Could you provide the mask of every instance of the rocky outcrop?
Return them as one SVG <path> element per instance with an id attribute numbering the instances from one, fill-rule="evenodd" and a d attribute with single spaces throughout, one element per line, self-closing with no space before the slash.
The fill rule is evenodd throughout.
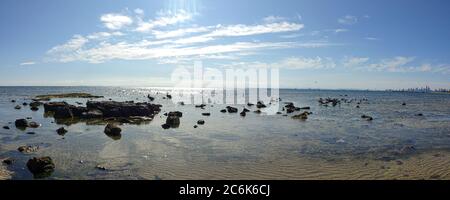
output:
<path id="1" fill-rule="evenodd" d="M 56 130 L 57 134 L 62 136 L 66 134 L 68 131 L 63 127 L 60 128 Z"/>
<path id="2" fill-rule="evenodd" d="M 228 113 L 237 113 L 238 111 L 238 109 L 234 107 L 228 106 L 226 108 Z"/>

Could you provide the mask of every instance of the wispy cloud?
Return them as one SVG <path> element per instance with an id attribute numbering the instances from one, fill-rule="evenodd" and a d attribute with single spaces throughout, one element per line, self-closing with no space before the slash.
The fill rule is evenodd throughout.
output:
<path id="1" fill-rule="evenodd" d="M 33 61 L 26 61 L 28 62 L 24 62 L 20 63 L 20 66 L 34 65 L 37 63 Z"/>
<path id="2" fill-rule="evenodd" d="M 355 16 L 349 15 L 345 15 L 347 16 L 344 16 L 338 19 L 338 23 L 345 25 L 352 25 L 357 23 L 358 22 L 358 18 Z"/>
<path id="3" fill-rule="evenodd" d="M 194 14 L 187 12 L 183 10 L 180 10 L 175 13 L 174 13 L 170 11 L 163 11 L 159 13 L 157 18 L 153 20 L 145 21 L 144 21 L 139 17 L 138 27 L 135 30 L 138 32 L 148 32 L 152 30 L 157 27 L 165 27 L 169 25 L 172 25 L 190 20 L 192 19 Z"/>
<path id="4" fill-rule="evenodd" d="M 111 14 L 106 14 L 101 16 L 100 20 L 103 22 L 105 27 L 112 30 L 118 30 L 124 27 L 124 26 L 131 25 L 133 22 L 132 18 L 129 18 L 131 17 L 125 15 L 119 14 L 109 13 Z"/>
<path id="5" fill-rule="evenodd" d="M 370 60 L 369 59 L 368 57 L 345 57 L 342 62 L 344 66 L 349 67 L 354 67 L 361 66 L 361 65 L 366 63 Z"/>

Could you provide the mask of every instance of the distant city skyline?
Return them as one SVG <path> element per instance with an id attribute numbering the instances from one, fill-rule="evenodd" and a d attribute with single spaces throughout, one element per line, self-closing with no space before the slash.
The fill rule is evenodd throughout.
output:
<path id="1" fill-rule="evenodd" d="M 153 86 L 171 86 L 171 72 L 179 66 L 193 66 L 195 61 L 202 61 L 205 68 L 220 69 L 234 68 L 241 69 L 267 67 L 280 69 L 280 88 L 345 89 L 366 89 L 375 90 L 417 88 L 428 86 L 432 89 L 450 88 L 450 23 L 449 2 L 440 0 L 405 0 L 387 1 L 351 0 L 335 1 L 331 0 L 237 1 L 199 0 L 113 1 L 71 0 L 63 1 L 41 0 L 36 1 L 14 0 L 5 0 L 0 2 L 0 74 L 0 85 L 7 86 Z"/>

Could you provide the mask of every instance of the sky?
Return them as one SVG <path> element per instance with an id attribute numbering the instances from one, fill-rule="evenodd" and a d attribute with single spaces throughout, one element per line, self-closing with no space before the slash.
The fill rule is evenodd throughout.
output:
<path id="1" fill-rule="evenodd" d="M 201 61 L 205 68 L 224 70 L 229 69 L 276 68 L 280 70 L 280 88 L 358 89 L 395 89 L 430 86 L 434 88 L 450 88 L 450 8 L 450 1 L 444 0 L 283 0 L 248 0 L 244 1 L 232 0 L 223 1 L 215 0 L 67 0 L 1 0 L 0 8 L 0 85 L 7 86 L 79 86 L 83 85 L 100 86 L 171 86 L 171 73 L 179 66 L 193 66 L 195 61 Z"/>

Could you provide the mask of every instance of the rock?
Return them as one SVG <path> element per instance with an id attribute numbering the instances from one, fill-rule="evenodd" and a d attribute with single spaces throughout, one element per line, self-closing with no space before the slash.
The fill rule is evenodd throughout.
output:
<path id="1" fill-rule="evenodd" d="M 33 132 L 28 132 L 25 134 L 31 135 L 35 135 L 37 133 Z"/>
<path id="2" fill-rule="evenodd" d="M 254 112 L 254 113 L 259 114 L 263 113 L 262 112 L 261 110 L 257 110 L 255 111 Z"/>
<path id="3" fill-rule="evenodd" d="M 244 111 L 243 110 L 240 114 L 240 116 L 245 117 L 246 116 L 246 112 Z"/>
<path id="4" fill-rule="evenodd" d="M 275 114 L 280 115 L 282 114 L 282 112 L 278 112 Z"/>
<path id="5" fill-rule="evenodd" d="M 223 109 L 219 112 L 226 113 L 228 111 L 225 109 Z"/>
<path id="6" fill-rule="evenodd" d="M 60 128 L 56 130 L 57 134 L 62 136 L 66 134 L 68 131 L 63 127 Z"/>
<path id="7" fill-rule="evenodd" d="M 99 110 L 98 110 L 92 109 L 94 110 L 89 110 L 85 112 L 82 112 L 80 116 L 80 118 L 85 119 L 98 119 L 103 117 L 103 113 Z"/>
<path id="8" fill-rule="evenodd" d="M 204 125 L 205 123 L 205 121 L 203 120 L 198 120 L 197 124 L 200 125 Z"/>
<path id="9" fill-rule="evenodd" d="M 38 111 L 40 109 L 37 107 L 32 106 L 31 105 L 30 110 L 34 111 Z"/>
<path id="10" fill-rule="evenodd" d="M 179 102 L 180 105 L 183 106 L 186 104 L 183 102 Z"/>
<path id="11" fill-rule="evenodd" d="M 258 109 L 264 108 L 268 107 L 261 101 L 258 101 L 256 106 L 257 106 Z"/>
<path id="12" fill-rule="evenodd" d="M 192 126 L 195 128 L 198 128 L 198 126 L 196 125 Z"/>
<path id="13" fill-rule="evenodd" d="M 421 113 L 415 115 L 418 116 L 420 117 L 425 116 Z"/>
<path id="14" fill-rule="evenodd" d="M 166 123 L 163 127 L 165 130 L 166 128 L 167 127 L 174 128 L 178 128 L 180 124 L 180 117 L 182 117 L 182 113 L 178 111 L 174 112 L 170 112 L 168 115 L 167 120 L 166 118 Z"/>
<path id="15" fill-rule="evenodd" d="M 154 101 L 155 99 L 155 98 L 150 96 L 150 93 L 147 97 L 150 101 Z"/>
<path id="16" fill-rule="evenodd" d="M 244 107 L 243 112 L 250 112 L 250 110 L 246 108 L 245 109 Z"/>
<path id="17" fill-rule="evenodd" d="M 180 117 L 180 119 L 183 115 L 183 113 L 179 111 L 174 111 L 176 112 L 170 112 L 169 111 L 168 116 L 173 116 Z"/>
<path id="18" fill-rule="evenodd" d="M 65 102 L 48 102 L 50 103 L 45 103 L 44 106 L 44 112 L 55 112 L 60 109 L 68 106 L 70 105 Z M 32 106 L 31 104 L 30 106 Z"/>
<path id="19" fill-rule="evenodd" d="M 238 109 L 230 106 L 225 107 L 227 108 L 228 113 L 237 113 L 238 111 Z"/>
<path id="20" fill-rule="evenodd" d="M 148 117 L 152 117 L 161 111 L 161 105 L 146 103 L 122 102 L 107 101 L 99 102 L 88 101 L 86 105 L 88 110 L 98 110 L 102 112 L 104 117 L 108 118 L 109 117 L 128 117 L 135 116 Z"/>
<path id="21" fill-rule="evenodd" d="M 251 107 L 255 105 L 251 103 L 247 103 L 247 106 Z"/>
<path id="22" fill-rule="evenodd" d="M 21 109 L 21 106 L 17 105 L 13 108 L 16 109 L 18 110 Z"/>
<path id="23" fill-rule="evenodd" d="M 415 152 L 416 150 L 416 148 L 412 145 L 409 145 L 402 147 L 399 151 L 398 153 L 401 154 L 410 154 Z"/>
<path id="24" fill-rule="evenodd" d="M 14 163 L 14 159 L 10 158 L 7 158 L 3 160 L 2 163 L 7 164 L 5 165 L 10 165 Z"/>
<path id="25" fill-rule="evenodd" d="M 12 103 L 15 103 L 17 101 L 15 100 L 11 100 Z"/>
<path id="26" fill-rule="evenodd" d="M 15 122 L 15 126 L 18 128 L 27 128 L 29 125 L 27 120 L 25 119 L 17 119 Z"/>
<path id="27" fill-rule="evenodd" d="M 69 106 L 64 106 L 66 107 L 59 107 L 55 108 L 54 113 L 54 118 L 59 119 L 64 119 L 73 118 L 74 116 L 74 115 L 71 110 Z"/>
<path id="28" fill-rule="evenodd" d="M 105 127 L 104 132 L 105 134 L 111 136 L 117 136 L 121 135 L 121 131 L 123 131 L 119 127 L 113 124 L 110 123 Z"/>
<path id="29" fill-rule="evenodd" d="M 45 177 L 51 175 L 52 172 L 54 172 L 55 166 L 55 165 L 50 157 L 41 157 L 37 158 L 35 157 L 31 159 L 26 164 L 30 172 L 34 174 L 36 178 L 36 176 L 41 177 Z"/>
<path id="30" fill-rule="evenodd" d="M 308 112 L 302 112 L 304 113 L 297 115 L 291 117 L 294 119 L 307 120 L 308 119 L 308 115 L 310 115 L 310 113 Z"/>
<path id="31" fill-rule="evenodd" d="M 21 104 L 23 105 L 21 106 L 27 106 L 29 104 L 25 102 Z"/>
<path id="32" fill-rule="evenodd" d="M 30 146 L 20 146 L 17 150 L 22 153 L 32 153 L 38 151 L 39 147 L 35 146 L 36 147 Z"/>
<path id="33" fill-rule="evenodd" d="M 206 107 L 206 105 L 204 104 L 200 104 L 202 105 L 195 105 L 196 109 L 197 108 L 205 109 L 203 108 Z"/>
<path id="34" fill-rule="evenodd" d="M 3 126 L 3 129 L 9 130 L 10 129 L 9 126 Z"/>
<path id="35" fill-rule="evenodd" d="M 363 115 L 362 114 L 361 118 L 366 119 L 368 121 L 372 121 L 373 119 L 371 116 Z"/>
<path id="36" fill-rule="evenodd" d="M 169 94 L 166 95 L 167 99 L 172 99 L 172 96 Z"/>
<path id="37" fill-rule="evenodd" d="M 406 106 L 406 103 L 404 102 L 403 101 L 402 106 Z"/>
<path id="38" fill-rule="evenodd" d="M 302 107 L 298 109 L 302 110 L 310 110 L 312 108 L 308 107 Z"/>
<path id="39" fill-rule="evenodd" d="M 42 125 L 36 122 L 30 122 L 29 125 L 30 128 L 38 128 Z"/>
<path id="40" fill-rule="evenodd" d="M 163 129 L 169 129 L 170 127 L 170 125 L 166 124 L 162 124 L 164 125 L 161 125 Z"/>
<path id="41" fill-rule="evenodd" d="M 210 113 L 202 113 L 203 116 L 210 116 L 212 114 Z"/>
<path id="42" fill-rule="evenodd" d="M 38 107 L 42 105 L 43 105 L 43 103 L 39 101 L 34 101 L 29 104 L 31 107 Z"/>
<path id="43" fill-rule="evenodd" d="M 403 165 L 403 162 L 399 160 L 397 160 L 396 163 L 398 165 Z"/>
<path id="44" fill-rule="evenodd" d="M 356 108 L 360 108 L 359 104 L 358 106 L 357 104 Z"/>

